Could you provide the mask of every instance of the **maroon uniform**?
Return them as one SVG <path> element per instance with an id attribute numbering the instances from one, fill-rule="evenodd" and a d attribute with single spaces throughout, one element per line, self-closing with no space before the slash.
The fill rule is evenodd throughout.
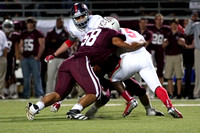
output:
<path id="1" fill-rule="evenodd" d="M 153 38 L 152 33 L 153 35 L 152 31 L 151 31 L 147 29 L 142 33 L 141 33 L 139 29 L 138 32 L 139 33 L 143 36 L 146 41 L 148 41 L 146 40 L 152 41 Z"/>
<path id="2" fill-rule="evenodd" d="M 125 37 L 125 36 L 116 32 L 111 32 L 110 29 L 106 29 L 102 28 L 104 29 L 98 29 L 93 32 L 90 32 L 86 34 L 86 37 L 89 37 L 89 40 L 88 38 L 84 38 L 84 40 L 82 41 L 80 49 L 73 55 L 78 56 L 86 56 L 89 58 L 92 65 L 98 64 L 106 60 L 117 48 L 116 46 L 112 45 L 112 38 L 115 36 L 117 36 L 123 39 L 124 41 Z M 98 35 L 99 34 L 101 35 Z M 95 38 L 96 37 L 98 38 Z"/>
<path id="3" fill-rule="evenodd" d="M 62 63 L 59 69 L 56 87 L 56 91 L 61 97 L 61 99 L 63 99 L 70 93 L 75 81 L 80 85 L 87 94 L 95 94 L 99 98 L 100 94 L 101 87 L 98 79 L 94 73 L 92 67 L 91 69 L 91 65 L 94 65 L 102 62 L 106 60 L 112 53 L 116 51 L 117 47 L 112 44 L 112 38 L 115 37 L 119 37 L 125 40 L 125 36 L 113 30 L 109 29 L 101 28 L 103 29 L 98 29 L 90 31 L 86 34 L 84 39 L 78 52 L 74 53 L 74 55 L 69 58 Z"/>
<path id="4" fill-rule="evenodd" d="M 163 77 L 164 61 L 164 49 L 162 47 L 163 40 L 165 36 L 166 35 L 172 30 L 167 26 L 163 25 L 160 29 L 157 29 L 155 25 L 151 25 L 153 26 L 150 26 L 147 28 L 153 32 L 153 39 L 151 43 L 148 48 L 148 49 L 156 51 L 155 52 L 155 59 L 157 67 L 157 73 L 158 77 Z"/>
<path id="5" fill-rule="evenodd" d="M 38 38 L 44 38 L 44 36 L 39 30 L 35 29 L 34 30 L 30 32 L 28 31 L 27 30 L 21 33 L 21 38 L 24 42 L 23 50 L 23 54 L 22 55 L 26 58 L 32 56 L 37 56 L 37 53 L 38 55 L 40 45 L 38 41 Z"/>
<path id="6" fill-rule="evenodd" d="M 11 77 L 14 73 L 15 65 L 16 61 L 15 52 L 15 46 L 17 42 L 18 44 L 20 40 L 20 36 L 19 33 L 15 32 L 11 32 L 10 34 L 5 37 L 7 37 L 8 47 L 9 45 L 9 50 L 7 56 L 7 68 L 6 79 L 7 81 L 10 75 Z"/>

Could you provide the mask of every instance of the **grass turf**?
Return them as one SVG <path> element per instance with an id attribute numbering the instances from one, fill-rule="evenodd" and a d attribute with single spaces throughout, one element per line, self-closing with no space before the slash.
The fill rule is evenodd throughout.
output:
<path id="1" fill-rule="evenodd" d="M 77 99 L 65 100 L 62 105 L 63 105 L 57 113 L 50 112 L 49 107 L 42 110 L 39 114 L 35 116 L 35 120 L 31 121 L 27 120 L 26 115 L 25 106 L 28 101 L 35 103 L 39 100 L 33 99 L 27 100 L 0 100 L 0 133 L 124 133 L 187 133 L 200 133 L 200 100 L 172 100 L 172 102 L 176 107 L 183 115 L 184 119 L 176 119 L 171 116 L 167 114 L 167 110 L 159 100 L 151 100 L 153 107 L 160 111 L 164 112 L 165 116 L 164 117 L 154 116 L 146 116 L 144 108 L 139 101 L 138 107 L 134 109 L 130 115 L 125 118 L 121 115 L 125 108 L 125 104 L 123 99 L 111 100 L 108 105 L 100 109 L 96 115 L 94 119 L 82 121 L 78 120 L 70 120 L 65 118 L 66 113 L 77 101 Z M 83 115 L 88 109 L 87 107 L 83 112 Z"/>

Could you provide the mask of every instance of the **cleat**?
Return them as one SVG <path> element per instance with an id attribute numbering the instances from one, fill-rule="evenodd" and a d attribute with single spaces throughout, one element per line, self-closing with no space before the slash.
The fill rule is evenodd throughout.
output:
<path id="1" fill-rule="evenodd" d="M 131 101 L 127 103 L 127 106 L 123 114 L 122 113 L 123 117 L 124 117 L 128 116 L 131 112 L 133 109 L 137 107 L 138 103 L 134 98 L 132 101 L 131 99 Z"/>
<path id="2" fill-rule="evenodd" d="M 164 113 L 161 112 L 154 109 L 154 108 L 150 108 L 152 109 L 148 109 L 146 112 L 146 115 L 149 116 L 164 116 Z"/>
<path id="3" fill-rule="evenodd" d="M 56 113 L 59 109 L 61 105 L 59 102 L 57 102 L 53 104 L 50 109 L 51 111 Z"/>
<path id="4" fill-rule="evenodd" d="M 172 115 L 174 118 L 183 118 L 182 114 L 174 107 L 170 107 L 168 110 L 168 114 Z"/>
<path id="5" fill-rule="evenodd" d="M 86 112 L 85 116 L 89 118 L 93 118 L 96 113 L 97 113 L 98 109 L 93 106 Z"/>
<path id="6" fill-rule="evenodd" d="M 38 106 L 29 102 L 28 104 L 27 102 L 26 109 L 26 113 L 28 120 L 34 120 L 35 113 L 36 114 L 40 113 L 39 112 L 39 110 Z"/>
<path id="7" fill-rule="evenodd" d="M 88 117 L 83 115 L 84 114 L 81 114 L 79 110 L 70 110 L 68 113 L 67 111 L 66 118 L 71 119 L 83 120 L 90 119 Z"/>

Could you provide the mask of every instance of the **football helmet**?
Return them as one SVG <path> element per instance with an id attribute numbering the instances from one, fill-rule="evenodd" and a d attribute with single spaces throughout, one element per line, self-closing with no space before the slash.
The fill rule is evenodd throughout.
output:
<path id="1" fill-rule="evenodd" d="M 6 19 L 2 24 L 2 28 L 4 32 L 8 33 L 12 31 L 14 31 L 14 24 L 12 20 Z"/>
<path id="2" fill-rule="evenodd" d="M 116 18 L 110 17 L 104 17 L 104 19 L 100 22 L 99 27 L 108 28 L 113 29 L 119 31 L 120 30 L 119 27 L 120 29 L 120 25 L 118 21 L 119 20 L 114 19 Z"/>
<path id="3" fill-rule="evenodd" d="M 89 13 L 88 9 L 86 5 L 82 3 L 75 3 L 71 9 L 71 16 L 74 23 L 77 27 L 82 29 L 86 27 L 89 20 Z M 83 17 L 82 19 L 77 21 L 77 19 L 81 18 L 79 17 Z"/>

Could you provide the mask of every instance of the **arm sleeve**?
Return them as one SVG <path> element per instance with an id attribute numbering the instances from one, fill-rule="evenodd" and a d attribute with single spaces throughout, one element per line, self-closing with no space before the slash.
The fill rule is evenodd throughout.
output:
<path id="1" fill-rule="evenodd" d="M 75 41 L 70 41 L 72 40 L 68 39 L 65 41 L 66 44 L 69 48 L 73 45 Z"/>

